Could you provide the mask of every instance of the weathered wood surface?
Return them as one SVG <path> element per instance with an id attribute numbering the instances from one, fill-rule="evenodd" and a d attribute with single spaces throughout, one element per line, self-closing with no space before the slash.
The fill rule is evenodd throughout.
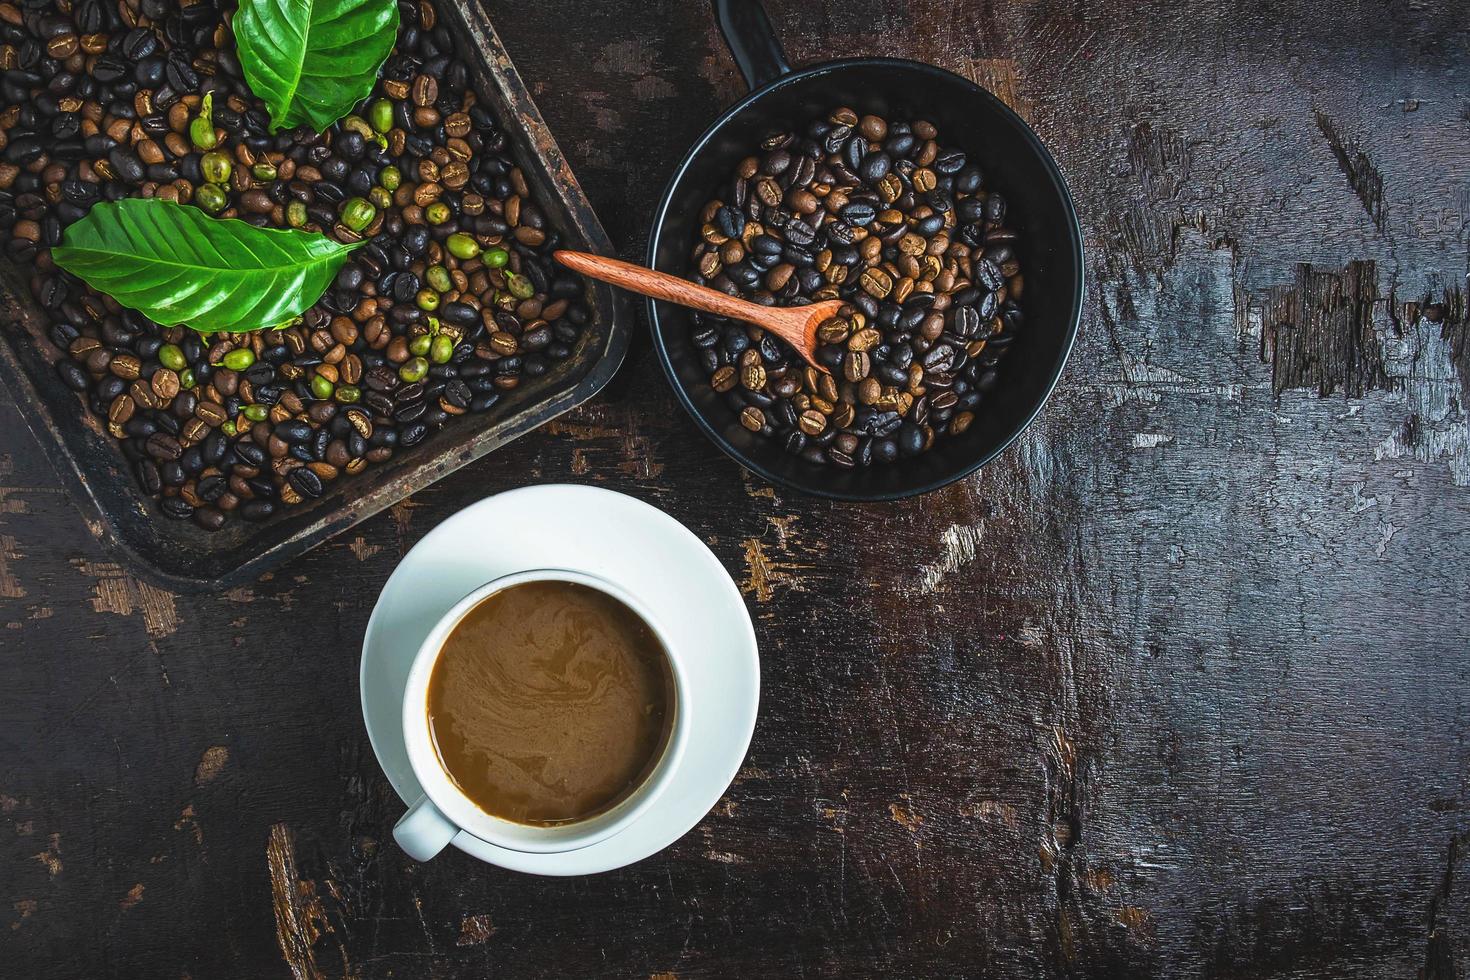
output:
<path id="1" fill-rule="evenodd" d="M 771 0 L 772 17 L 798 63 L 854 52 L 913 55 L 970 75 L 1007 99 L 1052 143 L 1084 213 L 1091 280 L 1084 335 L 1053 404 L 1023 442 L 970 481 L 918 501 L 868 508 L 793 498 L 741 476 L 676 408 L 644 343 L 609 394 L 251 586 L 218 596 L 178 598 L 133 579 L 96 546 L 9 405 L 0 410 L 0 975 L 32 977 L 425 977 L 534 976 L 1461 977 L 1470 953 L 1470 748 L 1470 423 L 1470 324 L 1465 307 L 1470 211 L 1470 15 L 1463 4 L 1418 2 L 970 3 L 959 0 Z M 554 479 L 594 482 L 656 502 L 706 538 L 748 595 L 762 645 L 765 700 L 748 763 L 722 804 L 670 851 L 622 872 L 571 881 L 529 879 L 483 867 L 457 852 L 416 866 L 388 840 L 400 806 L 371 756 L 357 711 L 357 647 L 375 595 L 403 551 L 452 512 L 492 491 Z M 636 256 L 655 197 L 684 146 L 741 87 L 700 2 L 487 1 L 492 15 L 614 238 Z"/>

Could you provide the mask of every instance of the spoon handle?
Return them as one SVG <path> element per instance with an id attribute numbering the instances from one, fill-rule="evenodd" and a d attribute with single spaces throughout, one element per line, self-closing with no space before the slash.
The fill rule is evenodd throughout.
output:
<path id="1" fill-rule="evenodd" d="M 716 290 L 670 275 L 616 259 L 570 250 L 556 250 L 554 258 L 566 267 L 583 275 L 606 282 L 637 293 L 722 316 L 734 318 L 764 326 L 773 319 L 771 308 L 730 296 Z"/>

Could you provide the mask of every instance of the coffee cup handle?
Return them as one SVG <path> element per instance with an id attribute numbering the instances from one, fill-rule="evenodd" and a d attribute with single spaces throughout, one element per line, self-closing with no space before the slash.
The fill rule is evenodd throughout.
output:
<path id="1" fill-rule="evenodd" d="M 427 861 L 442 851 L 459 831 L 459 827 L 448 819 L 426 796 L 421 796 L 399 820 L 393 830 L 394 839 L 409 856 L 419 861 Z"/>

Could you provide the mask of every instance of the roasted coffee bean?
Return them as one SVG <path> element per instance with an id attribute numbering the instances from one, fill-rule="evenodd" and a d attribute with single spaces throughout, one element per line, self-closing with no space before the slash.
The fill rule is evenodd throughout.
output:
<path id="1" fill-rule="evenodd" d="M 866 201 L 855 201 L 844 206 L 839 212 L 840 217 L 846 222 L 855 226 L 865 226 L 871 223 L 876 216 L 877 212 L 873 204 Z"/>
<path id="2" fill-rule="evenodd" d="M 150 384 L 155 394 L 164 402 L 170 402 L 180 393 L 180 382 L 179 377 L 174 371 L 160 366 L 153 374 L 150 380 Z"/>
<path id="3" fill-rule="evenodd" d="M 809 246 L 816 240 L 817 234 L 816 230 L 811 224 L 804 220 L 792 220 L 784 224 L 782 228 L 786 241 L 800 247 Z"/>
<path id="4" fill-rule="evenodd" d="M 299 467 L 290 471 L 287 478 L 287 483 L 299 494 L 304 498 L 315 498 L 320 497 L 323 491 L 323 485 L 320 476 L 308 467 Z"/>
<path id="5" fill-rule="evenodd" d="M 480 318 L 479 312 L 475 308 L 461 302 L 450 302 L 441 307 L 438 315 L 443 322 L 462 327 L 470 326 L 478 323 Z"/>
<path id="6" fill-rule="evenodd" d="M 196 493 L 203 501 L 212 502 L 216 500 L 228 490 L 228 484 L 224 477 L 216 475 L 199 480 L 196 489 Z"/>
<path id="7" fill-rule="evenodd" d="M 719 209 L 716 214 L 716 223 L 720 231 L 729 238 L 739 238 L 744 231 L 745 223 L 745 215 L 733 207 L 725 206 Z"/>
<path id="8" fill-rule="evenodd" d="M 927 351 L 922 360 L 924 370 L 932 372 L 949 372 L 955 364 L 956 354 L 955 348 L 947 344 L 939 344 Z"/>
<path id="9" fill-rule="evenodd" d="M 158 467 L 151 459 L 140 459 L 135 465 L 134 470 L 138 483 L 143 490 L 150 495 L 156 495 L 161 491 L 162 482 Z"/>
<path id="10" fill-rule="evenodd" d="M 136 404 L 127 394 L 119 394 L 111 402 L 108 413 L 109 422 L 114 425 L 121 426 L 131 418 L 136 408 Z"/>
<path id="11" fill-rule="evenodd" d="M 977 336 L 980 330 L 982 322 L 981 316 L 975 308 L 968 306 L 959 306 L 952 309 L 950 328 L 960 338 L 968 338 Z"/>
<path id="12" fill-rule="evenodd" d="M 958 173 L 965 166 L 966 160 L 965 154 L 961 151 L 952 148 L 939 151 L 933 165 L 935 170 L 942 174 L 951 175 Z"/>
<path id="13" fill-rule="evenodd" d="M 880 151 L 867 154 L 863 159 L 859 169 L 860 178 L 866 183 L 873 185 L 888 175 L 893 160 L 885 153 Z"/>
<path id="14" fill-rule="evenodd" d="M 258 468 L 265 465 L 267 458 L 266 451 L 258 444 L 241 439 L 234 444 L 234 453 L 247 465 Z"/>
<path id="15" fill-rule="evenodd" d="M 238 512 L 242 518 L 248 521 L 257 522 L 266 520 L 275 512 L 275 505 L 271 500 L 254 499 L 245 502 L 239 507 Z"/>
<path id="16" fill-rule="evenodd" d="M 423 421 L 409 423 L 403 427 L 398 436 L 398 443 L 403 446 L 408 447 L 415 445 L 426 437 L 428 433 L 428 425 Z"/>
<path id="17" fill-rule="evenodd" d="M 753 392 L 760 392 L 765 388 L 767 377 L 765 369 L 758 359 L 754 362 L 749 364 L 742 368 L 740 374 L 740 381 L 743 386 Z"/>
<path id="18" fill-rule="evenodd" d="M 168 433 L 157 432 L 148 437 L 145 448 L 148 454 L 158 460 L 177 460 L 184 450 L 177 439 Z"/>
<path id="19" fill-rule="evenodd" d="M 204 461 L 209 465 L 218 465 L 223 461 L 229 449 L 229 442 L 224 433 L 218 429 L 212 429 L 201 444 L 201 454 Z"/>
<path id="20" fill-rule="evenodd" d="M 366 439 L 373 434 L 373 425 L 367 412 L 356 409 L 348 409 L 342 415 L 355 433 Z"/>
<path id="21" fill-rule="evenodd" d="M 275 429 L 275 435 L 287 443 L 301 443 L 313 437 L 314 431 L 311 425 L 305 422 L 294 420 L 288 420 L 278 424 Z"/>
<path id="22" fill-rule="evenodd" d="M 228 414 L 220 404 L 212 401 L 199 401 L 194 410 L 194 414 L 208 425 L 216 428 L 229 418 Z"/>
<path id="23" fill-rule="evenodd" d="M 899 427 L 897 440 L 899 451 L 905 455 L 916 455 L 924 449 L 924 433 L 921 427 L 913 422 L 905 422 Z"/>
<path id="24" fill-rule="evenodd" d="M 465 382 L 455 379 L 446 384 L 440 397 L 442 402 L 462 410 L 467 408 L 472 398 L 472 393 L 468 386 Z"/>
<path id="25" fill-rule="evenodd" d="M 90 385 L 90 379 L 86 372 L 79 367 L 74 361 L 66 360 L 58 363 L 57 370 L 64 383 L 75 391 L 82 392 L 86 391 Z"/>

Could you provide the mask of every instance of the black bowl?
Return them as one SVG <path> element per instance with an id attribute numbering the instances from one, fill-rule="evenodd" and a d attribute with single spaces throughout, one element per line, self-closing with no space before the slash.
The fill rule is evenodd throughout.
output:
<path id="1" fill-rule="evenodd" d="M 999 382 L 981 403 L 967 433 L 940 440 L 930 452 L 888 464 L 848 470 L 813 464 L 785 452 L 781 441 L 744 430 L 736 414 L 710 386 L 691 339 L 691 311 L 662 301 L 648 300 L 648 313 L 657 353 L 677 396 L 705 433 L 731 457 L 771 482 L 822 497 L 850 500 L 889 500 L 928 492 L 968 475 L 997 455 L 1034 419 L 1057 382 L 1077 334 L 1083 296 L 1082 238 L 1071 198 L 1057 164 L 1032 130 L 1000 100 L 970 81 L 932 65 L 897 59 L 845 59 L 790 72 L 758 3 L 715 0 L 721 26 L 753 91 L 719 118 L 692 147 L 674 173 L 655 216 L 645 264 L 670 274 L 687 278 L 703 205 L 721 193 L 737 163 L 770 134 L 800 128 L 839 105 L 898 119 L 926 118 L 939 128 L 941 144 L 961 148 L 985 170 L 987 186 L 1007 196 L 1009 223 L 1019 233 L 1018 252 L 1025 279 L 1023 328 L 999 367 Z"/>

